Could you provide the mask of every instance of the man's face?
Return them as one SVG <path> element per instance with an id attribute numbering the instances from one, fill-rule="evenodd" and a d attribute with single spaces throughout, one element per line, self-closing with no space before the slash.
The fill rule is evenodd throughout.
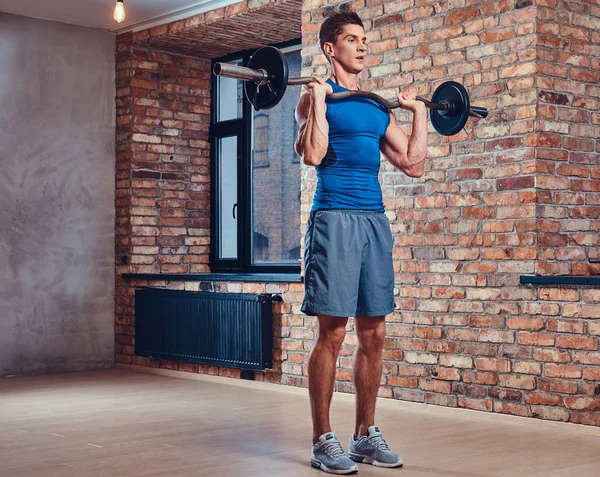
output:
<path id="1" fill-rule="evenodd" d="M 335 44 L 325 43 L 325 50 L 328 55 L 339 63 L 349 72 L 357 74 L 361 72 L 364 68 L 364 62 L 367 49 L 366 46 L 366 38 L 364 30 L 361 26 L 354 24 L 348 24 L 343 26 L 342 31 L 337 37 Z"/>

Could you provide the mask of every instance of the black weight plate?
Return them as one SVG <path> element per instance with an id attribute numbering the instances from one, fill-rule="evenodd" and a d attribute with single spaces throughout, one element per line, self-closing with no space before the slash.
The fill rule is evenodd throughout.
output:
<path id="1" fill-rule="evenodd" d="M 288 66 L 286 58 L 280 50 L 274 47 L 269 46 L 258 49 L 252 56 L 249 61 L 247 67 L 253 69 L 262 69 L 268 72 L 269 81 L 263 85 L 258 85 L 251 81 L 244 82 L 244 89 L 246 97 L 254 107 L 256 111 L 272 108 L 280 102 L 286 90 L 288 82 Z"/>
<path id="2" fill-rule="evenodd" d="M 433 94 L 430 102 L 443 104 L 445 102 L 449 103 L 454 106 L 450 112 L 444 112 L 432 109 L 430 111 L 430 119 L 435 129 L 439 134 L 447 136 L 455 135 L 462 130 L 466 123 L 469 116 L 470 104 L 468 93 L 462 84 L 453 81 L 449 81 L 440 85 Z"/>

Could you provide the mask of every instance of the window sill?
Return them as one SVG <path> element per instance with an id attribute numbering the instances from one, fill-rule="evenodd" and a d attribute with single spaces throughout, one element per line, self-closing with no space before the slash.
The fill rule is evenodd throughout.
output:
<path id="1" fill-rule="evenodd" d="M 565 285 L 574 286 L 600 286 L 600 276 L 520 276 L 520 283 L 525 284 L 541 286 Z"/>
<path id="2" fill-rule="evenodd" d="M 170 281 L 189 281 L 212 282 L 261 282 L 290 283 L 299 283 L 303 282 L 303 278 L 299 274 L 265 273 L 215 273 L 193 274 L 156 274 L 130 273 L 121 275 L 125 279 L 167 280 Z"/>

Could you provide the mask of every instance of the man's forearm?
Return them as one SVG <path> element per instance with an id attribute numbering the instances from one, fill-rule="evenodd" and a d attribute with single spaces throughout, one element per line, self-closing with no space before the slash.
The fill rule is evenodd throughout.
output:
<path id="1" fill-rule="evenodd" d="M 327 151 L 328 145 L 328 140 L 329 126 L 326 119 L 326 107 L 324 97 L 317 95 L 311 95 L 311 99 L 309 113 L 302 143 L 303 143 L 304 159 L 305 163 L 312 165 L 319 165 Z"/>
<path id="2" fill-rule="evenodd" d="M 428 143 L 427 122 L 428 112 L 425 107 L 421 107 L 413 111 L 413 116 L 412 133 L 408 145 L 407 153 L 408 165 L 413 165 L 424 161 L 427 153 Z"/>

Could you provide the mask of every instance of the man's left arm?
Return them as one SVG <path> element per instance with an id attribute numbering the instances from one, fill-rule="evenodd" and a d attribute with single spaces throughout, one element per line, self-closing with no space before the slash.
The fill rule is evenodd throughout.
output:
<path id="1" fill-rule="evenodd" d="M 407 94 L 401 93 L 398 97 L 402 109 L 406 109 L 413 112 L 412 134 L 409 140 L 402 129 L 397 125 L 393 114 L 390 110 L 390 123 L 380 144 L 380 150 L 393 165 L 401 170 L 406 174 L 412 177 L 421 177 L 424 171 L 424 164 L 427 153 L 427 110 L 424 103 L 415 99 Z"/>

